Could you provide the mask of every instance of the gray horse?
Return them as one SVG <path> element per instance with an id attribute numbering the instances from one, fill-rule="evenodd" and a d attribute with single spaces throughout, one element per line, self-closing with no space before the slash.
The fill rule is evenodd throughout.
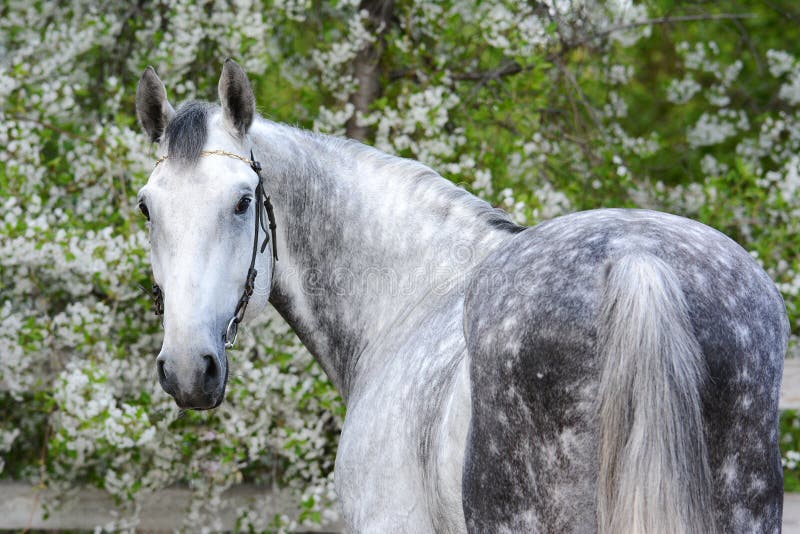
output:
<path id="1" fill-rule="evenodd" d="M 190 101 L 175 112 L 153 68 L 145 70 L 137 91 L 137 115 L 148 136 L 158 144 L 159 163 L 138 196 L 141 209 L 150 220 L 153 271 L 164 312 L 164 339 L 157 366 L 160 383 L 182 408 L 208 409 L 222 402 L 228 371 L 225 350 L 240 323 L 272 303 L 314 355 L 346 402 L 347 414 L 336 458 L 336 485 L 345 524 L 350 532 L 622 532 L 651 533 L 778 532 L 781 526 L 782 472 L 778 443 L 778 396 L 789 327 L 783 301 L 771 280 L 741 247 L 719 232 L 689 219 L 645 210 L 601 210 L 578 213 L 526 228 L 417 162 L 391 156 L 352 141 L 313 134 L 257 117 L 247 74 L 229 59 L 219 81 L 220 106 Z M 267 196 L 274 206 L 276 257 L 266 245 Z"/>

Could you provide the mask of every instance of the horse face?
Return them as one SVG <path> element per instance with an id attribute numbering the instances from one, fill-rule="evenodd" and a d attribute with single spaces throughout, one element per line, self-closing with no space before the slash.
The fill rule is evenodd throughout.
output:
<path id="1" fill-rule="evenodd" d="M 176 113 L 166 101 L 166 92 L 152 69 L 145 71 L 137 92 L 137 111 L 143 127 L 167 157 L 156 166 L 147 183 L 139 192 L 139 206 L 149 221 L 153 275 L 164 296 L 164 340 L 157 362 L 158 378 L 163 388 L 181 408 L 206 409 L 218 406 L 223 401 L 228 372 L 225 350 L 225 332 L 243 292 L 252 252 L 255 228 L 257 176 L 245 162 L 220 154 L 202 156 L 201 151 L 220 150 L 243 156 L 249 153 L 246 131 L 252 121 L 252 108 L 249 120 L 230 105 L 247 105 L 247 98 L 234 103 L 222 97 L 232 89 L 224 84 L 236 84 L 239 96 L 250 90 L 241 68 L 227 61 L 220 82 L 221 109 L 202 104 L 187 104 Z M 255 267 L 259 275 L 245 317 L 251 317 L 267 305 L 272 266 L 267 249 L 266 254 L 257 253 Z"/>

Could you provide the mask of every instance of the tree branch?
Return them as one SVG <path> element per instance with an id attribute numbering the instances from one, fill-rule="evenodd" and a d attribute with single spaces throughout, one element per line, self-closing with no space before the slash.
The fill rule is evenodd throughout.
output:
<path id="1" fill-rule="evenodd" d="M 380 95 L 381 89 L 379 77 L 379 62 L 384 46 L 383 38 L 389 26 L 394 5 L 394 0 L 362 0 L 360 4 L 360 10 L 367 10 L 370 29 L 377 32 L 375 41 L 368 45 L 356 55 L 354 70 L 358 86 L 355 92 L 350 95 L 349 101 L 354 107 L 354 112 L 346 124 L 346 135 L 352 139 L 365 140 L 369 132 L 369 127 L 358 124 L 358 115 L 367 112 L 372 102 Z"/>
<path id="2" fill-rule="evenodd" d="M 773 2 L 766 0 L 762 0 L 762 3 L 766 5 L 770 8 L 786 18 L 790 19 L 797 23 L 800 23 L 800 15 L 784 10 Z"/>
<path id="3" fill-rule="evenodd" d="M 646 26 L 670 24 L 682 22 L 703 21 L 732 20 L 747 19 L 755 16 L 752 14 L 734 14 L 725 13 L 719 14 L 683 15 L 656 18 L 614 26 L 595 33 L 576 42 L 570 44 L 570 48 L 575 48 L 594 40 L 605 37 L 614 33 L 627 30 Z"/>
<path id="4" fill-rule="evenodd" d="M 71 132 L 51 123 L 34 118 L 18 114 L 11 114 L 9 117 L 15 120 L 23 122 L 29 122 L 51 131 L 64 135 L 75 140 L 94 145 L 99 149 L 105 151 L 105 146 L 101 141 L 91 139 L 82 135 Z"/>
<path id="5" fill-rule="evenodd" d="M 484 83 L 491 80 L 496 80 L 502 77 L 515 74 L 520 72 L 524 69 L 515 61 L 511 61 L 495 69 L 484 71 L 457 73 L 452 74 L 452 79 L 458 81 L 478 81 Z"/>

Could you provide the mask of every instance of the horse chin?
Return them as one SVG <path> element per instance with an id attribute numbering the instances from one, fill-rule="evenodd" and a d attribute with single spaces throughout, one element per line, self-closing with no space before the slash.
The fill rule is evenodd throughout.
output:
<path id="1" fill-rule="evenodd" d="M 225 393 L 224 389 L 214 398 L 210 398 L 208 403 L 204 403 L 200 405 L 192 404 L 181 404 L 180 400 L 175 399 L 176 404 L 180 410 L 205 411 L 212 410 L 220 406 L 224 399 Z"/>

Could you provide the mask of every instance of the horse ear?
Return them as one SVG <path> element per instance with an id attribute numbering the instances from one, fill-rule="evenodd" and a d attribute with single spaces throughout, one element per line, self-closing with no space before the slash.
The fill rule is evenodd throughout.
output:
<path id="1" fill-rule="evenodd" d="M 229 127 L 241 138 L 246 134 L 253 121 L 255 113 L 255 98 L 247 76 L 243 69 L 234 61 L 228 57 L 224 64 L 218 86 L 219 96 L 223 111 L 223 115 Z"/>
<path id="2" fill-rule="evenodd" d="M 136 107 L 138 119 L 143 128 L 153 142 L 160 142 L 167 125 L 174 116 L 175 111 L 168 101 L 165 88 L 152 66 L 148 66 L 143 73 L 138 84 L 136 95 Z"/>

